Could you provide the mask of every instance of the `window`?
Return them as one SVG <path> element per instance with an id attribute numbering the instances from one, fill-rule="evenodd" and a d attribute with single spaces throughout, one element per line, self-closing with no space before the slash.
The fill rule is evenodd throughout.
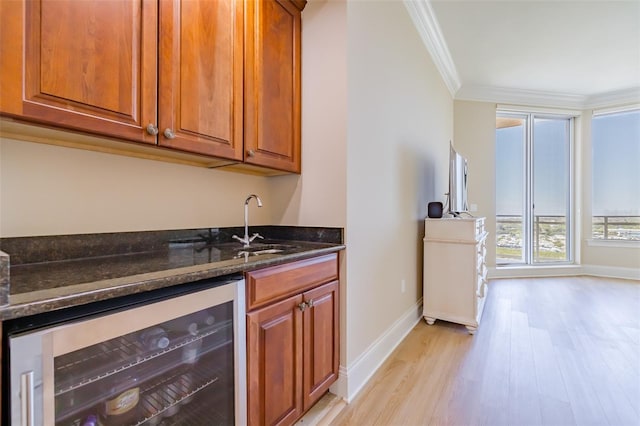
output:
<path id="1" fill-rule="evenodd" d="M 572 117 L 524 113 L 498 113 L 496 120 L 496 261 L 497 265 L 518 264 L 544 264 L 572 261 L 571 246 L 571 145 L 573 121 Z"/>
<path id="2" fill-rule="evenodd" d="M 595 113 L 592 122 L 592 238 L 599 240 L 617 240 L 640 241 L 640 109 L 620 112 L 600 114 Z"/>

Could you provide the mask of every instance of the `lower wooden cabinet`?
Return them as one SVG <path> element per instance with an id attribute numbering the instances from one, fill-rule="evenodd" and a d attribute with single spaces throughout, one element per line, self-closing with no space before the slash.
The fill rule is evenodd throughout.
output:
<path id="1" fill-rule="evenodd" d="M 302 387 L 302 312 L 297 308 L 302 302 L 302 295 L 297 295 L 247 314 L 248 351 L 247 355 L 248 381 L 248 419 L 250 425 L 269 424 L 292 424 L 302 413 L 302 402 L 298 394 Z"/>
<path id="2" fill-rule="evenodd" d="M 315 404 L 328 390 L 331 384 L 337 380 L 339 361 L 339 281 L 334 281 L 304 293 L 303 300 L 312 305 L 303 311 L 303 410 L 305 411 Z"/>
<path id="3" fill-rule="evenodd" d="M 248 423 L 252 425 L 291 425 L 298 419 L 322 397 L 337 378 L 339 361 L 339 283 L 337 279 L 337 254 L 333 254 L 247 274 L 247 299 L 249 304 L 247 318 Z M 275 292 L 272 300 L 261 298 L 260 307 L 251 309 L 252 293 L 281 279 L 282 286 L 289 289 L 288 293 Z"/>

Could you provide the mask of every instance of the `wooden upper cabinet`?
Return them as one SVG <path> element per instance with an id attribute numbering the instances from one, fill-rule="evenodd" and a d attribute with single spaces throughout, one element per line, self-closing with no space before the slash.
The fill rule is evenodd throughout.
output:
<path id="1" fill-rule="evenodd" d="M 242 160 L 243 152 L 243 53 L 244 6 L 242 1 L 226 0 L 213 1 L 209 0 L 160 1 L 159 117 L 159 145 L 197 153 L 233 159 Z"/>
<path id="2" fill-rule="evenodd" d="M 25 2 L 16 1 L 2 2 L 2 88 L 9 97 L 0 104 L 2 112 L 41 122 L 154 144 L 156 138 L 145 131 L 147 124 L 156 122 L 157 2 L 145 0 L 78 1 L 70 0 L 45 1 L 33 0 Z M 24 90 L 5 91 L 11 85 Z"/>
<path id="3" fill-rule="evenodd" d="M 301 94 L 300 69 L 301 47 L 301 12 L 307 2 L 284 0 L 248 0 L 246 13 L 245 68 L 245 148 L 244 159 L 246 163 L 292 172 L 300 173 L 301 117 Z"/>
<path id="4" fill-rule="evenodd" d="M 179 151 L 250 164 L 249 169 L 300 173 L 300 96 L 301 14 L 305 0 L 19 0 L 1 0 L 0 5 L 0 114 L 38 123 L 113 137 L 117 139 L 158 145 L 170 149 L 157 152 Z"/>

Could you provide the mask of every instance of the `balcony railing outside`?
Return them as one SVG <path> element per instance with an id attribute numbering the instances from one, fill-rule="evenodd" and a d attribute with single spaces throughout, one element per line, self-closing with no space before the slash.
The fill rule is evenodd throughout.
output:
<path id="1" fill-rule="evenodd" d="M 558 262 L 567 260 L 566 241 L 566 218 L 562 216 L 534 216 L 534 262 Z M 522 216 L 496 215 L 497 240 L 496 255 L 497 264 L 516 263 L 524 263 L 523 253 Z M 593 216 L 593 238 L 603 240 L 615 240 L 640 241 L 640 216 Z"/>
<path id="2" fill-rule="evenodd" d="M 562 216 L 550 216 L 534 216 L 534 241 L 533 254 L 534 262 L 561 262 L 567 260 L 566 227 L 566 218 Z M 497 244 L 496 255 L 498 264 L 511 263 L 524 263 L 522 229 L 522 216 L 497 215 Z"/>
<path id="3" fill-rule="evenodd" d="M 600 240 L 614 240 L 618 241 L 622 240 L 633 241 L 640 241 L 640 216 L 593 216 L 592 223 L 592 238 Z"/>
<path id="4" fill-rule="evenodd" d="M 496 215 L 496 260 L 497 264 L 514 263 L 520 263 L 524 261 L 523 254 L 522 216 Z"/>

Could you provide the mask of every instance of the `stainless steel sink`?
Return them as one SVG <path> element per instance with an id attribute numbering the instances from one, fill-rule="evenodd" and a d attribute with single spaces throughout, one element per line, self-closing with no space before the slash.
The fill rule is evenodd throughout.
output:
<path id="1" fill-rule="evenodd" d="M 283 252 L 283 250 L 279 249 L 266 249 L 262 250 L 252 250 L 246 251 L 248 250 L 243 250 L 238 252 L 238 257 L 240 257 L 246 253 L 247 254 L 254 256 L 266 254 L 274 254 Z"/>
<path id="2" fill-rule="evenodd" d="M 293 245 L 283 244 L 267 244 L 259 243 L 253 245 L 249 247 L 238 250 L 236 257 L 240 257 L 255 256 L 267 254 L 275 254 L 284 252 L 284 251 L 296 248 L 297 246 Z"/>
<path id="3" fill-rule="evenodd" d="M 293 245 L 273 243 L 274 244 L 266 243 L 259 243 L 257 244 L 253 244 L 249 247 L 240 249 L 243 251 L 254 252 L 263 251 L 267 251 L 274 250 L 277 252 L 281 252 L 285 250 L 296 248 L 297 246 Z"/>
<path id="4" fill-rule="evenodd" d="M 301 248 L 299 245 L 285 243 L 255 242 L 251 243 L 249 247 L 244 247 L 236 242 L 214 243 L 209 242 L 203 239 L 186 239 L 180 240 L 172 241 L 170 245 L 172 249 L 192 249 L 196 255 L 200 256 L 204 255 L 208 255 L 211 261 L 215 260 L 217 261 L 222 260 L 254 257 L 264 255 L 290 254 Z"/>

